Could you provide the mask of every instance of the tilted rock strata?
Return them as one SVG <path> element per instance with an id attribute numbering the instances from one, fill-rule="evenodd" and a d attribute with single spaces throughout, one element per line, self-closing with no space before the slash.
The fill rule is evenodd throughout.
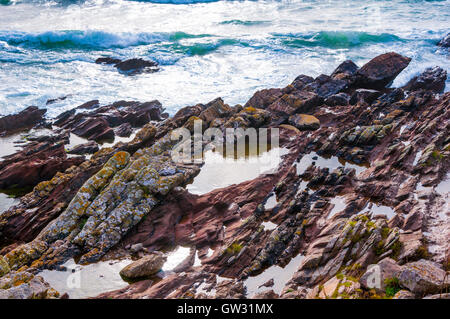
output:
<path id="1" fill-rule="evenodd" d="M 119 290 L 102 294 L 99 298 L 251 298 L 246 285 L 246 279 L 274 266 L 284 266 L 295 260 L 295 273 L 285 280 L 281 291 L 262 285 L 272 278 L 263 281 L 256 296 L 288 298 L 419 298 L 436 295 L 449 285 L 429 274 L 444 274 L 448 244 L 446 237 L 438 236 L 440 223 L 434 221 L 442 215 L 445 199 L 437 188 L 448 172 L 450 150 L 449 141 L 450 94 L 446 93 L 438 97 L 432 87 L 420 88 L 385 88 L 409 63 L 409 59 L 390 52 L 374 59 L 360 69 L 350 61 L 345 61 L 330 76 L 322 75 L 316 78 L 301 75 L 285 88 L 258 91 L 244 106 L 228 106 L 220 99 L 184 108 L 152 129 L 145 147 L 141 144 L 122 145 L 105 153 L 109 163 L 93 172 L 81 188 L 72 187 L 69 205 L 28 244 L 7 246 L 6 260 L 11 271 L 50 268 L 73 256 L 81 256 L 80 262 L 92 262 L 102 258 L 128 257 L 134 254 L 128 247 L 140 243 L 150 252 L 180 245 L 194 246 L 202 265 L 190 264 L 156 282 L 151 279 L 141 281 Z M 201 195 L 190 194 L 182 187 L 199 172 L 199 166 L 170 163 L 168 152 L 174 144 L 169 138 L 171 130 L 184 126 L 192 131 L 195 119 L 203 119 L 202 129 L 213 127 L 223 130 L 230 127 L 276 127 L 280 129 L 280 146 L 288 150 L 276 171 L 263 174 L 254 179 Z M 321 126 L 302 131 L 289 124 L 289 118 L 298 114 L 314 116 Z M 365 275 L 372 264 L 381 267 L 383 280 L 379 289 L 372 289 Z M 426 71 L 421 78 L 436 77 L 431 83 L 441 81 L 442 73 Z M 266 204 L 275 194 L 277 204 L 269 209 Z M 52 195 L 57 190 L 51 187 L 42 199 Z M 270 222 L 276 226 L 268 230 L 262 222 Z M 428 251 L 427 242 L 437 248 Z M 9 230 L 7 218 L 3 231 Z M 34 200 L 37 194 L 27 197 Z"/>

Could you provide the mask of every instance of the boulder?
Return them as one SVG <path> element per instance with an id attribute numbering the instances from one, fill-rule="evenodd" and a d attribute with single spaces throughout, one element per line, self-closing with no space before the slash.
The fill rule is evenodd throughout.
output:
<path id="1" fill-rule="evenodd" d="M 330 96 L 338 93 L 342 91 L 347 88 L 348 82 L 344 80 L 336 79 L 326 75 L 320 75 L 312 82 L 304 86 L 303 90 L 310 91 L 315 93 L 322 98 L 326 98 Z"/>
<path id="2" fill-rule="evenodd" d="M 311 76 L 303 75 L 304 74 L 297 76 L 295 80 L 290 85 L 299 90 L 301 90 L 308 84 L 312 82 L 314 82 L 314 78 L 310 77 Z"/>
<path id="3" fill-rule="evenodd" d="M 336 277 L 333 277 L 324 284 L 323 287 L 319 293 L 319 297 L 323 299 L 331 298 L 336 290 L 337 290 L 339 284 L 341 280 Z"/>
<path id="4" fill-rule="evenodd" d="M 281 89 L 277 89 L 273 88 L 275 89 L 264 89 L 256 92 L 248 101 L 245 105 L 245 107 L 249 107 L 260 108 L 264 109 L 281 97 L 283 94 Z"/>
<path id="5" fill-rule="evenodd" d="M 441 293 L 443 294 L 438 294 L 426 296 L 425 298 L 422 299 L 450 299 L 450 293 Z"/>
<path id="6" fill-rule="evenodd" d="M 144 257 L 130 264 L 125 267 L 120 271 L 120 275 L 125 278 L 131 278 L 129 279 L 146 277 L 154 275 L 160 271 L 166 260 L 166 257 L 158 254 L 152 254 Z"/>
<path id="7" fill-rule="evenodd" d="M 334 71 L 331 75 L 332 78 L 341 80 L 350 78 L 355 74 L 358 69 L 358 67 L 354 62 L 350 60 L 345 60 L 347 61 L 342 62 Z"/>
<path id="8" fill-rule="evenodd" d="M 284 94 L 281 98 L 277 100 L 266 109 L 276 114 L 283 114 L 304 113 L 312 111 L 316 107 L 323 103 L 323 98 L 317 94 L 311 91 L 296 91 L 290 94 Z"/>
<path id="9" fill-rule="evenodd" d="M 311 115 L 303 114 L 296 114 L 289 117 L 289 123 L 294 126 L 300 130 L 317 130 L 320 126 L 320 121 L 315 117 Z"/>
<path id="10" fill-rule="evenodd" d="M 438 293 L 450 287 L 450 280 L 439 264 L 428 260 L 421 259 L 420 261 L 405 264 L 399 272 L 397 276 L 401 286 L 406 288 L 412 292 L 421 295 Z"/>
<path id="11" fill-rule="evenodd" d="M 356 71 L 355 76 L 356 77 L 354 85 L 360 87 L 379 90 L 384 88 L 390 84 L 396 77 L 399 73 L 409 65 L 411 58 L 405 57 L 394 52 L 390 52 L 378 56 L 371 60 L 358 70 Z"/>
<path id="12" fill-rule="evenodd" d="M 251 298 L 253 299 L 278 299 L 279 297 L 278 293 L 277 295 L 273 290 L 270 290 L 262 292 L 256 294 Z"/>
<path id="13" fill-rule="evenodd" d="M 46 112 L 46 109 L 40 109 L 35 106 L 30 106 L 24 110 L 14 115 L 10 115 L 0 118 L 0 135 L 4 135 L 13 133 L 25 129 L 30 128 L 44 120 L 43 116 Z"/>
<path id="14" fill-rule="evenodd" d="M 437 66 L 428 68 L 422 73 L 420 75 L 413 78 L 402 88 L 405 90 L 412 91 L 425 90 L 440 93 L 444 91 L 446 81 L 447 77 L 447 73 L 448 72 Z"/>
<path id="15" fill-rule="evenodd" d="M 207 105 L 207 107 L 199 116 L 200 119 L 204 120 L 207 124 L 211 123 L 215 119 L 224 117 L 229 115 L 232 113 L 232 109 L 226 104 L 224 102 L 221 98 L 218 98 L 213 101 Z"/>

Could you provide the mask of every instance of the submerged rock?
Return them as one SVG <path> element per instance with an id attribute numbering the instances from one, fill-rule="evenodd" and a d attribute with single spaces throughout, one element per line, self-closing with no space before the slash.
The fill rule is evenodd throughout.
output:
<path id="1" fill-rule="evenodd" d="M 116 64 L 122 62 L 122 60 L 116 58 L 106 57 L 100 57 L 102 58 L 97 58 L 95 61 L 95 63 L 100 64 Z"/>
<path id="2" fill-rule="evenodd" d="M 114 65 L 118 70 L 125 73 L 129 75 L 132 75 L 140 73 L 153 73 L 158 71 L 159 70 L 158 65 L 156 62 L 152 61 L 147 61 L 140 58 L 133 58 L 135 59 L 131 59 L 120 62 Z"/>
<path id="3" fill-rule="evenodd" d="M 103 57 L 96 59 L 95 63 L 100 64 L 114 65 L 119 71 L 119 72 L 123 73 L 127 75 L 135 75 L 141 73 L 153 73 L 159 71 L 158 65 L 156 62 L 152 61 L 145 60 L 141 58 L 134 58 L 123 61 L 119 59 L 108 57 Z"/>

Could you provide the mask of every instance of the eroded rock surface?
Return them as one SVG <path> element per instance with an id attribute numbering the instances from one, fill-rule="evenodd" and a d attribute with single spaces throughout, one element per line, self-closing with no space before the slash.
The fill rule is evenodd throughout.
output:
<path id="1" fill-rule="evenodd" d="M 0 118 L 0 135 L 4 135 L 19 131 L 25 129 L 30 128 L 44 121 L 43 117 L 46 112 L 46 109 L 40 109 L 35 106 L 31 106 L 16 114 L 7 116 Z"/>
<path id="2" fill-rule="evenodd" d="M 99 298 L 417 298 L 436 295 L 448 288 L 445 268 L 448 263 L 448 187 L 446 181 L 449 167 L 450 145 L 449 135 L 450 93 L 438 94 L 434 85 L 387 88 L 388 84 L 409 64 L 410 60 L 393 52 L 375 58 L 360 69 L 352 61 L 344 61 L 330 76 L 321 75 L 316 78 L 301 75 L 285 88 L 258 91 L 245 105 L 229 106 L 221 99 L 180 109 L 174 116 L 160 122 L 145 125 L 131 142 L 100 150 L 89 160 L 37 185 L 19 204 L 0 216 L 0 231 L 7 236 L 1 242 L 3 254 L 10 272 L 51 269 L 76 256 L 80 263 L 96 262 L 100 259 L 134 258 L 143 251 L 156 253 L 179 246 L 192 247 L 188 262 L 173 269 L 160 278 L 147 278 L 122 289 L 101 294 Z M 201 129 L 215 128 L 222 131 L 228 128 L 279 128 L 279 148 L 284 150 L 277 169 L 262 172 L 256 178 L 198 195 L 190 193 L 185 187 L 202 169 L 201 163 L 174 163 L 170 152 L 177 141 L 171 139 L 172 130 L 183 127 L 193 132 L 196 120 L 202 120 Z M 302 132 L 293 120 L 303 114 L 315 118 L 320 124 Z M 372 286 L 374 265 L 381 271 L 378 286 Z"/>

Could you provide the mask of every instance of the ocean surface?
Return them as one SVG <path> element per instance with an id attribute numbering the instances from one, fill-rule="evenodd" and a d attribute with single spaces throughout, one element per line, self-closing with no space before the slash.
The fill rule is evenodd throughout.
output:
<path id="1" fill-rule="evenodd" d="M 5 115 L 17 112 L 30 105 L 46 107 L 51 117 L 92 99 L 99 99 L 102 104 L 123 99 L 144 101 L 158 99 L 171 114 L 181 107 L 211 100 L 219 95 L 229 104 L 244 103 L 257 89 L 285 86 L 301 73 L 316 76 L 322 73 L 329 74 L 342 60 L 351 59 L 360 65 L 381 53 L 395 51 L 413 58 L 412 62 L 395 81 L 393 85 L 400 85 L 427 67 L 438 65 L 450 71 L 448 54 L 435 45 L 450 29 L 450 1 L 357 0 L 353 1 L 333 0 L 324 1 L 302 0 L 215 1 L 177 0 L 132 1 L 118 0 L 56 1 L 34 0 L 0 0 L 0 114 Z M 131 76 L 121 75 L 114 67 L 95 64 L 95 59 L 102 56 L 110 56 L 124 59 L 136 57 L 156 60 L 161 66 L 161 72 Z M 65 100 L 46 106 L 46 100 L 66 96 Z"/>

